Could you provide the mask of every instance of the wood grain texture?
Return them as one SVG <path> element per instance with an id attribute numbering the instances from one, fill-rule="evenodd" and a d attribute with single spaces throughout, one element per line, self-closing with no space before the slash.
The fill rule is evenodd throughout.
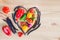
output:
<path id="1" fill-rule="evenodd" d="M 12 0 L 0 0 L 0 12 L 2 8 L 2 7 L 7 5 L 8 6 L 11 8 L 11 12 L 13 10 L 15 6 L 20 5 L 26 7 L 28 10 L 30 7 L 34 7 L 34 6 L 38 7 L 41 12 L 41 24 L 40 28 L 39 28 L 35 31 L 30 34 L 31 35 L 21 37 L 20 39 L 17 35 L 18 34 L 13 35 L 15 34 L 12 35 L 14 36 L 8 37 L 1 31 L 1 28 L 0 31 L 0 40 L 18 40 L 16 39 L 21 40 L 39 40 L 37 39 L 42 40 L 60 40 L 60 0 L 32 0 L 34 1 L 30 0 L 25 0 L 21 1 L 23 0 L 16 0 L 18 1 L 14 0 L 10 1 Z M 1 24 L 0 29 L 1 27 L 2 25 L 6 24 L 1 20 L 0 22 L 0 26 Z M 1 22 L 2 21 L 2 24 Z M 3 23 L 4 23 L 5 24 L 3 24 Z"/>

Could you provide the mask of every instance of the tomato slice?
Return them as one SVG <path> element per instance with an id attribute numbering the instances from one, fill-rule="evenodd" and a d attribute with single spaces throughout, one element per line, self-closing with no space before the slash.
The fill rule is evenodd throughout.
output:
<path id="1" fill-rule="evenodd" d="M 6 25 L 2 27 L 3 32 L 7 35 L 10 36 L 11 36 L 11 31 L 9 27 L 9 26 Z"/>
<path id="2" fill-rule="evenodd" d="M 16 13 L 16 18 L 20 18 L 24 13 L 25 10 L 23 9 L 18 9 Z"/>
<path id="3" fill-rule="evenodd" d="M 11 12 L 10 11 L 9 7 L 5 6 L 2 8 L 2 10 L 3 12 L 7 14 L 9 13 L 7 12 Z"/>

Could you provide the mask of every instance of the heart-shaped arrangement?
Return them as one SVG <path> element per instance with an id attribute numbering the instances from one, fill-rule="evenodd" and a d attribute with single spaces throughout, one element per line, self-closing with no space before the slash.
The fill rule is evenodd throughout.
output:
<path id="1" fill-rule="evenodd" d="M 38 8 L 37 7 L 33 7 L 28 10 L 25 8 L 21 6 L 17 6 L 16 8 L 15 6 L 14 13 L 12 15 L 12 20 L 13 18 L 14 22 L 18 27 L 19 29 L 20 27 L 20 29 L 23 33 L 28 35 L 28 34 L 36 29 L 40 26 L 40 16 L 41 14 Z M 7 20 L 3 20 L 6 21 L 8 25 L 9 25 L 11 30 L 12 30 L 13 33 L 16 33 L 16 29 L 9 18 L 5 19 Z"/>
<path id="2" fill-rule="evenodd" d="M 36 29 L 40 26 L 40 15 L 41 15 L 39 10 L 37 9 L 39 8 L 33 7 L 28 10 L 27 11 L 24 7 L 20 6 L 18 6 L 14 9 L 15 13 L 14 15 L 13 13 L 13 17 L 14 21 L 22 31 L 25 35 L 27 33 L 28 34 L 32 31 Z"/>

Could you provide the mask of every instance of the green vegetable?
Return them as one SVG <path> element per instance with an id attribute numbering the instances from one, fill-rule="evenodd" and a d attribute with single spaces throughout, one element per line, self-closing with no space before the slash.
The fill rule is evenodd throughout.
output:
<path id="1" fill-rule="evenodd" d="M 36 18 L 34 17 L 30 18 L 33 20 Z"/>
<path id="2" fill-rule="evenodd" d="M 26 16 L 26 12 L 20 19 L 21 21 L 25 21 L 27 14 Z"/>

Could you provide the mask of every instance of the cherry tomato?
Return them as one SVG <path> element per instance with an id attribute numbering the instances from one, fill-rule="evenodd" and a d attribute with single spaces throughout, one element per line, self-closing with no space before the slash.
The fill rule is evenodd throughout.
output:
<path id="1" fill-rule="evenodd" d="M 18 9 L 16 13 L 16 18 L 20 18 L 24 13 L 24 9 Z"/>
<path id="2" fill-rule="evenodd" d="M 11 31 L 9 27 L 9 26 L 6 25 L 2 27 L 3 32 L 7 35 L 10 36 L 11 36 Z"/>
<path id="3" fill-rule="evenodd" d="M 9 13 L 7 12 L 11 12 L 10 11 L 9 7 L 5 6 L 2 8 L 2 10 L 3 12 L 7 14 Z"/>
<path id="4" fill-rule="evenodd" d="M 30 13 L 34 13 L 34 9 L 32 8 L 28 11 L 30 11 Z"/>
<path id="5" fill-rule="evenodd" d="M 22 32 L 18 32 L 18 36 L 20 37 L 24 34 Z"/>

